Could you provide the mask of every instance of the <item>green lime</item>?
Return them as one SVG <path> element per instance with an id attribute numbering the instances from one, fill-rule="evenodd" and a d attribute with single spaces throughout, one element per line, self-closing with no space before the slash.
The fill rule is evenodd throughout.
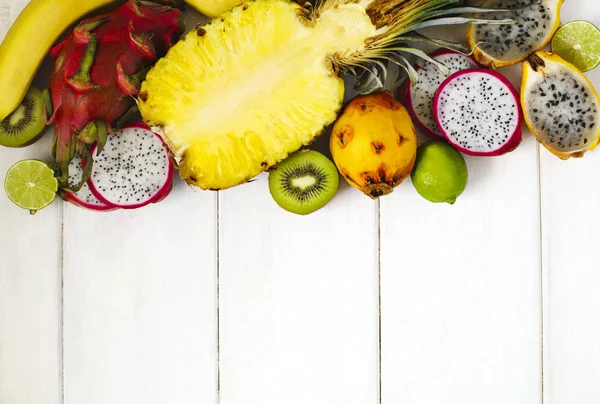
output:
<path id="1" fill-rule="evenodd" d="M 6 193 L 11 201 L 21 208 L 29 210 L 33 213 L 49 205 L 54 200 L 58 188 L 58 184 L 57 180 L 54 176 L 54 171 L 44 162 L 37 160 L 22 160 L 13 165 L 7 172 L 4 185 Z"/>
<path id="2" fill-rule="evenodd" d="M 466 188 L 468 177 L 467 167 L 464 159 L 461 153 L 444 141 L 429 141 L 421 145 L 417 150 L 416 161 L 411 176 L 412 183 L 417 191 L 421 196 L 429 201 L 437 203 L 444 202 L 453 204 Z"/>
<path id="3" fill-rule="evenodd" d="M 569 62 L 583 72 L 589 71 L 597 67 L 600 63 L 600 29 L 590 22 L 581 20 L 576 20 L 568 23 L 560 27 L 555 34 L 552 40 L 552 52 Z"/>

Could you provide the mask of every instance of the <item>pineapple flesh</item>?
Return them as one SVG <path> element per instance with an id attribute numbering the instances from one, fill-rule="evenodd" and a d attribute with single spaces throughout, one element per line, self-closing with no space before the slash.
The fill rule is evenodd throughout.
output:
<path id="1" fill-rule="evenodd" d="M 402 28 L 421 18 L 419 4 L 449 3 L 453 0 L 399 0 L 405 3 L 404 26 L 379 25 L 373 14 L 389 20 L 390 15 L 378 10 L 369 12 L 370 1 L 325 0 L 309 10 L 289 0 L 259 0 L 244 3 L 206 25 L 196 27 L 169 51 L 149 72 L 141 88 L 137 103 L 144 120 L 162 135 L 178 163 L 180 176 L 190 184 L 206 189 L 225 189 L 246 182 L 313 140 L 335 119 L 344 99 L 344 84 L 338 73 L 346 67 L 363 67 L 360 57 L 364 53 L 369 57 L 385 55 L 385 46 L 391 47 L 390 37 L 398 36 L 403 32 Z M 383 0 L 383 4 L 397 11 L 399 1 Z"/>

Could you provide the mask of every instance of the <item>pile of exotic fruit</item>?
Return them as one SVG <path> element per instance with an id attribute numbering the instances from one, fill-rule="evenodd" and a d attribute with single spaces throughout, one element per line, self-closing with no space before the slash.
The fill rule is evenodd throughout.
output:
<path id="1" fill-rule="evenodd" d="M 524 124 L 544 147 L 559 158 L 581 157 L 600 141 L 600 98 L 584 73 L 600 65 L 600 30 L 588 21 L 560 22 L 561 0 L 489 0 L 474 8 L 456 0 L 322 0 L 303 3 L 287 0 L 189 0 L 186 5 L 212 20 L 186 29 L 182 1 L 168 0 L 151 2 L 91 0 L 74 3 L 57 0 L 32 0 L 13 24 L 0 46 L 0 146 L 13 147 L 29 146 L 46 133 L 54 133 L 48 161 L 29 159 L 15 162 L 6 174 L 5 191 L 15 204 L 34 213 L 53 202 L 56 196 L 79 207 L 96 211 L 140 208 L 169 198 L 175 179 L 209 192 L 239 186 L 267 171 L 270 194 L 281 208 L 297 214 L 309 214 L 325 206 L 336 194 L 342 180 L 374 200 L 390 193 L 410 175 L 416 191 L 428 201 L 454 204 L 469 183 L 464 155 L 488 158 L 508 154 L 521 145 Z M 464 42 L 423 35 L 423 29 L 449 25 L 464 27 Z M 45 89 L 31 85 L 47 57 L 53 63 Z M 504 77 L 503 68 L 516 65 L 521 67 L 521 81 L 517 87 Z M 320 135 L 330 138 L 327 153 L 308 147 Z M 355 97 L 344 103 L 349 75 L 355 76 Z M 417 132 L 428 140 L 419 145 Z"/>

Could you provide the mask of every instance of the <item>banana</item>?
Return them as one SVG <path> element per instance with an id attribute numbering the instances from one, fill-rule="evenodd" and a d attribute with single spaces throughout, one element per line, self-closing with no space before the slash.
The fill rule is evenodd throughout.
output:
<path id="1" fill-rule="evenodd" d="M 240 4 L 241 4 L 242 0 L 185 0 L 186 3 L 207 17 L 214 18 L 219 16 L 223 13 Z"/>
<path id="2" fill-rule="evenodd" d="M 0 122 L 16 109 L 23 99 L 31 83 L 41 64 L 52 46 L 65 29 L 91 11 L 110 4 L 119 2 L 115 0 L 32 0 L 23 10 L 10 28 L 0 47 Z"/>

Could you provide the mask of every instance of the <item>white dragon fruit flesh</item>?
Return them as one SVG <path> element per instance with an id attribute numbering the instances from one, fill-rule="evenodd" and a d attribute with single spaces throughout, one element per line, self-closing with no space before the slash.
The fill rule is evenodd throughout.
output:
<path id="1" fill-rule="evenodd" d="M 468 69 L 453 74 L 443 82 L 437 92 L 433 102 L 434 116 L 443 135 L 456 149 L 468 155 L 481 156 L 498 156 L 514 150 L 520 143 L 522 139 L 521 127 L 522 113 L 517 91 L 507 79 L 495 71 L 484 69 Z"/>
<path id="2" fill-rule="evenodd" d="M 436 123 L 433 113 L 432 106 L 432 102 L 436 92 L 442 82 L 447 78 L 440 69 L 430 62 L 426 62 L 422 67 L 415 67 L 419 77 L 418 83 L 412 84 L 407 80 L 407 86 L 404 97 L 405 104 L 418 125 L 431 136 L 439 138 L 442 134 Z M 450 74 L 466 69 L 475 68 L 479 67 L 474 58 L 454 51 L 443 49 L 439 49 L 428 56 L 443 64 L 450 70 Z"/>
<path id="3" fill-rule="evenodd" d="M 504 24 L 470 24 L 467 34 L 467 38 L 477 60 L 482 66 L 495 68 L 517 64 L 536 51 L 544 47 L 550 40 L 560 25 L 560 10 L 564 0 L 486 0 L 482 6 L 486 8 L 505 9 L 509 11 L 488 14 L 484 17 L 497 20 L 502 19 L 512 19 L 516 23 Z"/>
<path id="4" fill-rule="evenodd" d="M 101 201 L 107 205 L 127 209 L 139 208 L 163 199 L 171 192 L 173 177 L 173 164 L 169 156 L 168 149 L 159 135 L 151 131 L 145 123 L 134 123 L 126 126 L 117 132 L 109 136 L 103 150 L 98 156 L 94 156 L 94 165 L 88 183 L 93 194 Z M 95 155 L 97 149 L 93 148 L 91 153 Z"/>
<path id="5" fill-rule="evenodd" d="M 63 199 L 77 206 L 94 211 L 108 211 L 115 210 L 116 207 L 108 205 L 99 200 L 91 191 L 87 182 L 83 182 L 80 189 L 76 192 L 72 192 L 67 190 L 61 190 L 60 193 Z M 69 164 L 69 186 L 72 188 L 81 183 L 81 178 L 83 174 L 83 160 L 80 155 L 76 153 Z"/>
<path id="6" fill-rule="evenodd" d="M 600 98 L 590 82 L 576 67 L 562 59 L 558 55 L 540 51 L 532 55 L 523 64 L 523 73 L 521 85 L 521 97 L 523 104 L 525 121 L 538 140 L 551 152 L 563 160 L 572 157 L 583 157 L 584 153 L 595 148 L 600 140 Z"/>

